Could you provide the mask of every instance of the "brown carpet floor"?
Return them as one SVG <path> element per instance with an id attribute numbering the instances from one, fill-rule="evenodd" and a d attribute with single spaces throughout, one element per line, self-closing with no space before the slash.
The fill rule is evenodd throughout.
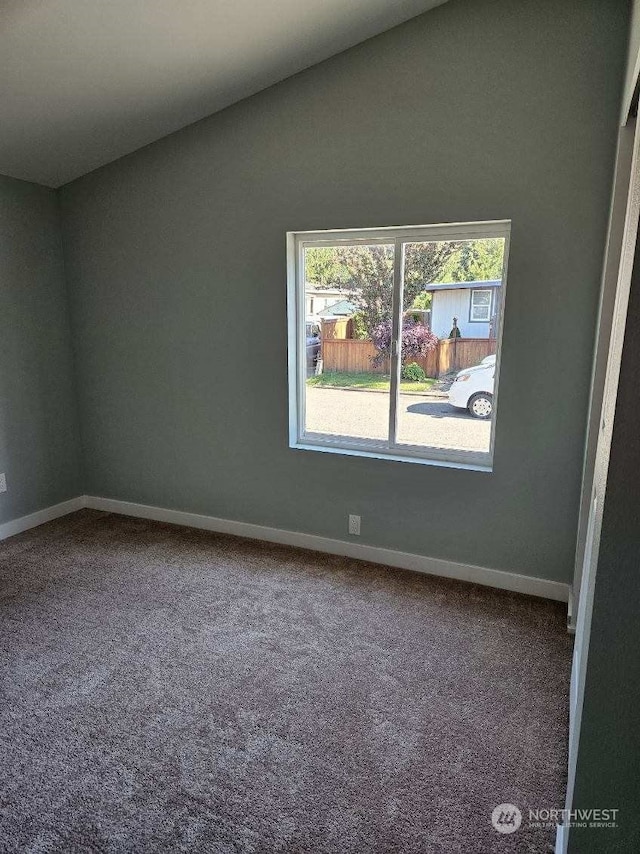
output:
<path id="1" fill-rule="evenodd" d="M 0 543 L 0 852 L 269 852 L 471 854 L 551 851 L 554 830 L 523 827 L 511 836 L 497 834 L 489 821 L 494 806 L 507 801 L 526 809 L 564 806 L 570 639 L 565 630 L 564 605 L 318 554 L 91 511 L 83 511 Z"/>

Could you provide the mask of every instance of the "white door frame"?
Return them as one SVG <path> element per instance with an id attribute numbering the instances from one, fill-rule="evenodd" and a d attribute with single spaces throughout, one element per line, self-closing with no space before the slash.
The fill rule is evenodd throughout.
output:
<path id="1" fill-rule="evenodd" d="M 611 333 L 614 322 L 614 313 L 631 179 L 631 168 L 636 122 L 633 117 L 619 132 L 608 230 L 606 244 L 596 334 L 596 346 L 593 361 L 586 442 L 585 447 L 578 528 L 571 602 L 568 615 L 570 631 L 575 631 L 577 621 L 590 513 L 591 513 L 595 465 L 598 445 Z"/>
<path id="2" fill-rule="evenodd" d="M 569 765 L 566 801 L 566 810 L 573 810 L 573 798 L 584 693 L 597 566 L 611 444 L 627 314 L 640 217 L 640 128 L 634 121 L 634 140 L 619 265 L 601 406 L 598 410 L 598 435 L 589 502 L 589 512 L 583 547 L 583 558 L 570 693 Z M 558 836 L 555 854 L 566 854 L 571 828 L 566 827 Z"/>

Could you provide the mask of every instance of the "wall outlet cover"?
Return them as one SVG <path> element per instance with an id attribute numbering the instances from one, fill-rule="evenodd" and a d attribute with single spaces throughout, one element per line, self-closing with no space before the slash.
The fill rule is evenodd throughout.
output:
<path id="1" fill-rule="evenodd" d="M 5 473 L 0 473 L 0 493 L 3 493 L 7 491 L 6 477 Z"/>
<path id="2" fill-rule="evenodd" d="M 348 526 L 349 530 L 349 534 L 354 535 L 360 535 L 361 516 L 349 514 Z"/>

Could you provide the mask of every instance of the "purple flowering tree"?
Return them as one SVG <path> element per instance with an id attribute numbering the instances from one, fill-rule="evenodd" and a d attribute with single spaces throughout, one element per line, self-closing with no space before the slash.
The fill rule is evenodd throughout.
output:
<path id="1" fill-rule="evenodd" d="M 438 338 L 432 333 L 428 327 L 409 318 L 402 318 L 401 351 L 401 360 L 403 364 L 412 359 L 422 356 L 435 349 L 438 343 Z M 371 337 L 377 352 L 372 361 L 377 366 L 381 365 L 391 355 L 392 325 L 390 321 L 383 321 L 373 329 Z"/>

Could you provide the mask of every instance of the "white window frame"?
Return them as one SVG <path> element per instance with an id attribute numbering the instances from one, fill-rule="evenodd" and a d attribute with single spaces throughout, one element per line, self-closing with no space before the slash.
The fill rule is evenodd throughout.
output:
<path id="1" fill-rule="evenodd" d="M 339 230 L 287 232 L 288 377 L 289 381 L 289 446 L 295 449 L 484 471 L 491 471 L 493 464 L 500 370 L 500 364 L 511 220 L 497 220 L 481 222 Z M 403 243 L 479 239 L 494 237 L 505 239 L 502 279 L 502 305 L 497 332 L 496 363 L 489 452 L 481 452 L 399 444 L 396 440 L 398 399 L 401 363 L 398 343 L 402 310 L 402 290 Z M 307 247 L 335 246 L 341 244 L 394 245 L 392 349 L 390 372 L 389 436 L 387 441 L 325 436 L 305 433 L 306 370 L 305 299 L 304 252 Z"/>
<path id="2" fill-rule="evenodd" d="M 490 323 L 492 314 L 494 295 L 494 288 L 485 288 L 479 287 L 471 289 L 470 298 L 469 323 Z M 479 292 L 484 293 L 488 293 L 490 298 L 487 306 L 484 305 L 480 306 L 474 306 L 474 295 Z M 478 307 L 487 308 L 488 310 L 488 317 L 480 319 L 473 317 L 474 308 Z"/>

